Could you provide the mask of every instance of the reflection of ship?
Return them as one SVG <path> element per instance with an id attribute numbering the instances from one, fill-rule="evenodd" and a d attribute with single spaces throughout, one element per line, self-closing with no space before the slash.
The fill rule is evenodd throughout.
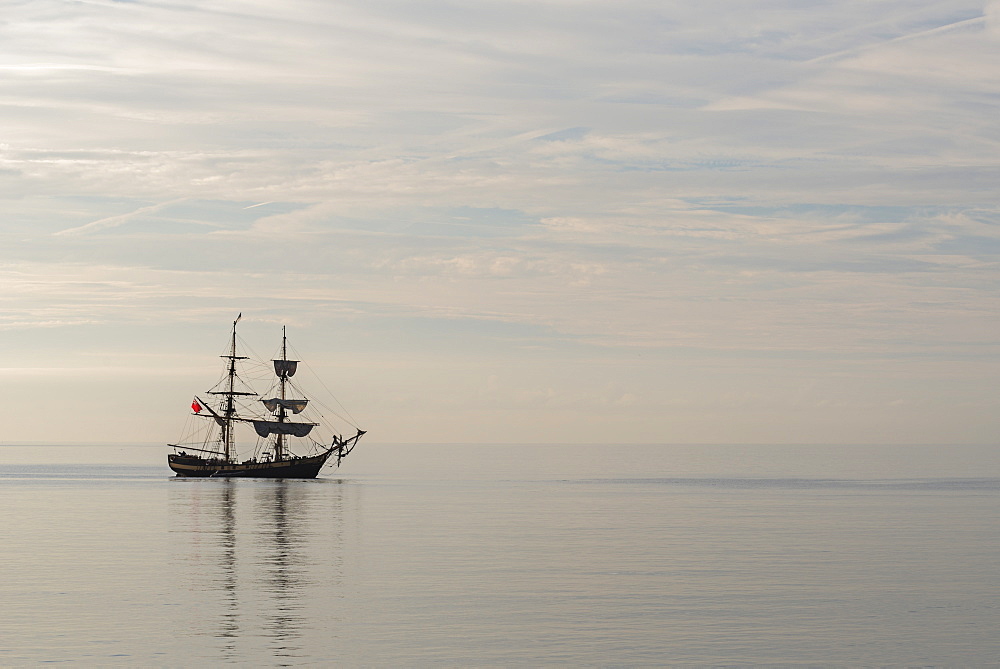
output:
<path id="1" fill-rule="evenodd" d="M 171 557 L 172 580 L 184 594 L 186 605 L 176 609 L 171 633 L 183 649 L 183 657 L 203 657 L 208 665 L 297 666 L 307 657 L 323 657 L 330 652 L 330 643 L 344 636 L 349 615 L 341 600 L 345 597 L 345 528 L 351 528 L 353 487 L 334 477 L 306 481 L 289 479 L 205 480 L 181 477 L 173 480 L 170 490 Z"/>
<path id="2" fill-rule="evenodd" d="M 173 445 L 174 453 L 168 455 L 168 465 L 178 476 L 213 477 L 315 478 L 328 459 L 336 455 L 336 465 L 352 451 L 365 431 L 353 426 L 357 434 L 346 438 L 333 432 L 320 415 L 314 415 L 309 399 L 290 379 L 296 373 L 299 360 L 288 360 L 288 343 L 283 331 L 280 359 L 272 360 L 275 379 L 263 396 L 255 392 L 237 369 L 255 364 L 249 357 L 237 354 L 236 319 L 234 323 L 228 355 L 221 356 L 228 360 L 227 373 L 208 393 L 220 397 L 217 409 L 195 396 L 192 408 L 200 424 L 193 434 Z M 238 456 L 235 429 L 238 425 L 252 426 L 258 438 L 250 458 L 241 461 Z M 332 434 L 327 442 L 317 442 L 314 428 L 325 428 Z"/>
<path id="3" fill-rule="evenodd" d="M 275 481 L 273 490 L 263 491 L 258 518 L 262 520 L 269 519 L 271 527 L 263 526 L 269 536 L 267 556 L 262 565 L 265 572 L 257 589 L 269 595 L 272 605 L 262 608 L 266 619 L 264 628 L 276 659 L 281 658 L 283 665 L 300 650 L 306 621 L 303 616 L 304 597 L 315 584 L 310 582 L 305 539 L 308 517 L 302 493 L 302 484 L 291 481 Z"/>
<path id="4" fill-rule="evenodd" d="M 218 635 L 220 639 L 224 640 L 223 644 L 226 654 L 231 657 L 236 649 L 240 633 L 239 606 L 237 588 L 238 584 L 237 573 L 236 506 L 232 481 L 225 480 L 221 489 L 221 498 L 219 506 L 222 521 L 218 528 L 218 536 L 221 545 L 220 559 L 221 589 L 226 606 L 226 613 L 223 614 Z"/>

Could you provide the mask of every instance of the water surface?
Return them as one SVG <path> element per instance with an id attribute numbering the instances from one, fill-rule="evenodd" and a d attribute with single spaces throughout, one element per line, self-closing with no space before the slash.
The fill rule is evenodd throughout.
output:
<path id="1" fill-rule="evenodd" d="M 654 666 L 998 666 L 1000 615 L 1000 460 L 995 449 L 979 447 L 559 446 L 371 445 L 314 481 L 196 480 L 170 477 L 160 448 L 0 447 L 0 501 L 3 505 L 3 607 L 0 613 L 0 666 L 46 663 L 159 666 L 238 663 L 260 666 Z"/>

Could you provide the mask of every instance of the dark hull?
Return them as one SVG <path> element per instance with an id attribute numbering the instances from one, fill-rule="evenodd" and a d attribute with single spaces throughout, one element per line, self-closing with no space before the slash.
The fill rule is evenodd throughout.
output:
<path id="1" fill-rule="evenodd" d="M 233 477 L 256 478 L 299 478 L 308 479 L 315 478 L 335 449 L 330 449 L 322 455 L 267 462 L 226 463 L 220 460 L 205 459 L 190 455 L 168 454 L 168 465 L 180 477 Z"/>

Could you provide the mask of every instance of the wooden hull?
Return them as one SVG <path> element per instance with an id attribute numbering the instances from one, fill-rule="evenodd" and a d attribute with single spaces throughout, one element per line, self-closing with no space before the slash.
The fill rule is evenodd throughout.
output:
<path id="1" fill-rule="evenodd" d="M 335 449 L 331 449 L 321 455 L 266 462 L 226 463 L 217 459 L 204 459 L 196 456 L 173 454 L 168 455 L 168 464 L 178 477 L 235 477 L 258 478 L 297 478 L 308 479 L 315 478 Z"/>

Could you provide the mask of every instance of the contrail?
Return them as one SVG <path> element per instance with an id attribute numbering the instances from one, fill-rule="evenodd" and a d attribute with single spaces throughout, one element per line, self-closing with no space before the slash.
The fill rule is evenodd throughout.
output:
<path id="1" fill-rule="evenodd" d="M 817 57 L 804 62 L 810 64 L 822 62 L 875 49 L 888 44 L 907 41 L 929 35 L 946 32 L 960 28 L 986 22 L 986 16 L 980 16 L 909 34 L 903 35 L 871 44 L 864 45 Z"/>
<path id="2" fill-rule="evenodd" d="M 85 234 L 99 230 L 116 227 L 120 226 L 130 221 L 133 217 L 143 214 L 153 213 L 169 205 L 184 201 L 188 198 L 181 198 L 140 208 L 134 211 L 93 221 L 84 225 L 67 229 L 54 233 L 53 236 L 65 236 Z"/>

